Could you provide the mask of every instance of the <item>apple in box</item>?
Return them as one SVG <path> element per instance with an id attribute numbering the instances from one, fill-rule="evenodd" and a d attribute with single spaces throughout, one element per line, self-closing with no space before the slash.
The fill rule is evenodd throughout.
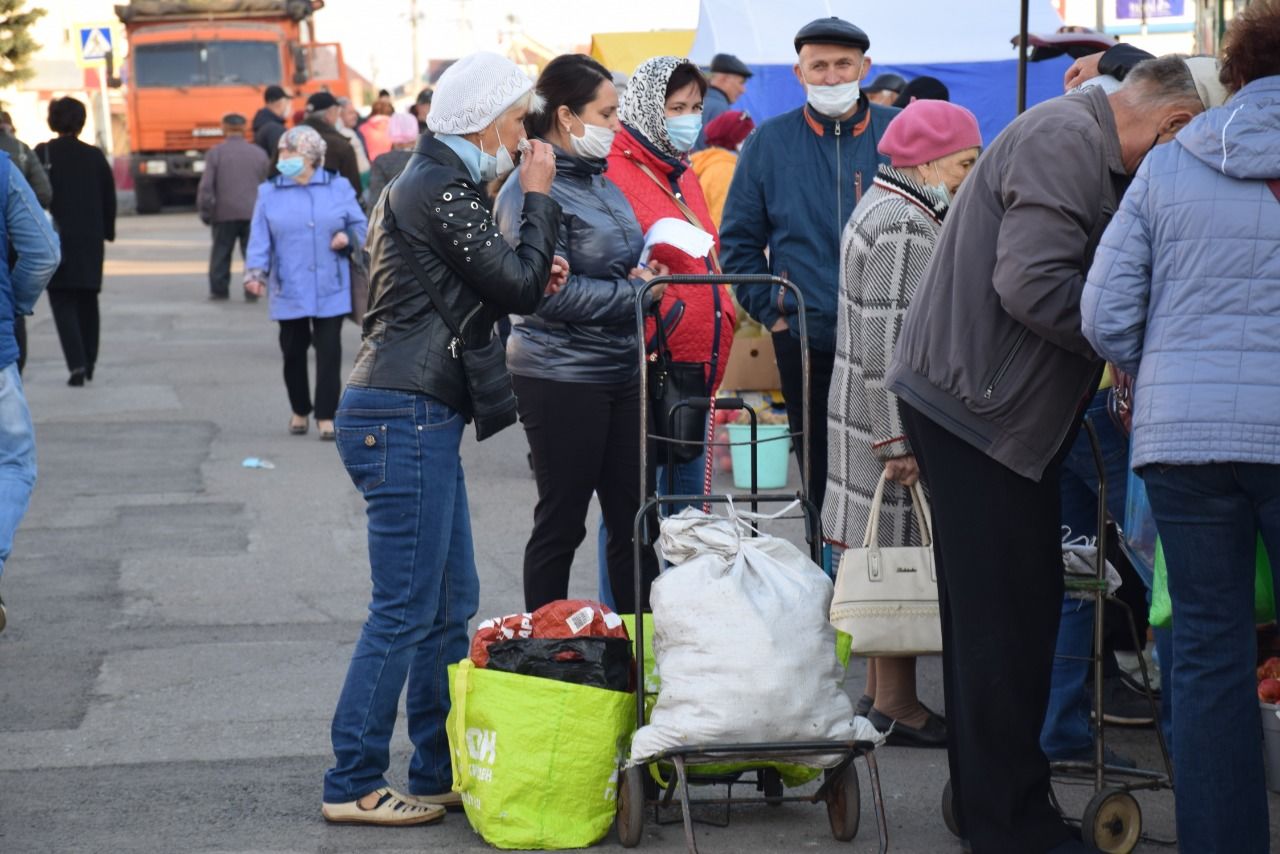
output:
<path id="1" fill-rule="evenodd" d="M 1280 657 L 1270 657 L 1261 665 L 1257 669 L 1256 675 L 1259 682 L 1268 679 L 1280 679 Z"/>
<path id="2" fill-rule="evenodd" d="M 1280 703 L 1280 680 L 1272 678 L 1268 678 L 1261 681 L 1258 686 L 1258 697 L 1263 702 L 1271 704 L 1275 704 Z"/>

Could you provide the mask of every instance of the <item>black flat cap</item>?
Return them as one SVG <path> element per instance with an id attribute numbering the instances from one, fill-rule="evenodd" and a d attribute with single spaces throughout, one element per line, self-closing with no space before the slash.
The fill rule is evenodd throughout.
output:
<path id="1" fill-rule="evenodd" d="M 737 75 L 749 79 L 753 74 L 749 67 L 735 56 L 730 54 L 721 53 L 713 56 L 710 66 L 711 72 Z"/>
<path id="2" fill-rule="evenodd" d="M 264 103 L 270 104 L 289 96 L 282 87 L 273 84 L 266 87 L 264 91 Z"/>
<path id="3" fill-rule="evenodd" d="M 907 82 L 902 76 L 892 73 L 885 73 L 877 76 L 869 85 L 862 87 L 863 92 L 892 91 L 899 94 L 907 87 Z"/>
<path id="4" fill-rule="evenodd" d="M 914 100 L 932 100 L 949 101 L 949 89 L 941 80 L 930 76 L 922 76 L 914 79 L 902 90 L 893 106 L 903 108 Z"/>
<path id="5" fill-rule="evenodd" d="M 801 28 L 795 37 L 794 44 L 797 54 L 804 44 L 830 44 L 847 46 L 867 51 L 870 45 L 868 36 L 858 27 L 837 17 L 829 17 L 815 20 Z"/>
<path id="6" fill-rule="evenodd" d="M 326 110 L 339 105 L 338 101 L 331 93 L 322 91 L 311 94 L 308 98 L 306 104 L 306 110 L 309 112 L 318 112 Z"/>
<path id="7" fill-rule="evenodd" d="M 222 117 L 222 124 L 233 127 L 242 127 L 246 125 L 247 121 L 244 115 L 237 113 L 228 113 Z"/>

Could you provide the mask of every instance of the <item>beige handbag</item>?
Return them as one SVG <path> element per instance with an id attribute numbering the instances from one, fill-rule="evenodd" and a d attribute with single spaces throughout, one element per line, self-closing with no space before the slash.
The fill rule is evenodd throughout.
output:
<path id="1" fill-rule="evenodd" d="M 852 637 L 852 653 L 865 656 L 905 656 L 941 653 L 942 645 L 936 572 L 932 547 L 931 520 L 923 490 L 918 483 L 910 487 L 914 511 L 924 540 L 921 546 L 891 547 L 883 548 L 878 545 L 879 524 L 886 478 L 883 474 L 874 495 L 862 547 L 845 551 L 840 561 L 830 613 L 831 624 Z"/>

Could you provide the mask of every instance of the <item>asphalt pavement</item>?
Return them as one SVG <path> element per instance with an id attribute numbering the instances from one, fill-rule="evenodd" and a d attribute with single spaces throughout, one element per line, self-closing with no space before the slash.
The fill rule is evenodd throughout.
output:
<path id="1" fill-rule="evenodd" d="M 0 852 L 385 852 L 490 850 L 458 813 L 437 826 L 396 829 L 328 826 L 319 815 L 322 776 L 329 763 L 328 723 L 369 596 L 363 503 L 342 469 L 332 443 L 290 435 L 276 331 L 262 303 L 207 301 L 208 231 L 189 213 L 125 218 L 108 253 L 100 361 L 91 384 L 69 388 L 47 301 L 29 321 L 31 352 L 25 379 L 39 444 L 39 484 L 1 585 L 10 625 L 0 636 Z M 480 446 L 469 433 L 463 447 L 482 590 L 480 617 L 517 612 L 522 604 L 520 566 L 536 496 L 521 432 L 513 428 Z M 697 841 L 703 852 L 876 851 L 871 795 L 863 774 L 862 830 L 851 845 L 833 841 L 823 806 L 735 807 L 728 829 L 698 824 Z M 944 751 L 885 748 L 878 752 L 892 852 L 959 852 L 937 807 L 947 772 Z M 1140 794 L 1147 832 L 1172 837 L 1171 793 Z M 1158 756 L 1150 731 L 1117 732 L 1113 745 L 1153 768 Z M 641 850 L 675 852 L 685 848 L 681 828 L 647 822 Z M 572 593 L 593 599 L 596 573 L 593 535 L 575 562 Z M 928 658 L 920 664 L 920 696 L 933 708 L 942 709 L 939 666 Z M 393 751 L 392 784 L 402 784 L 410 750 L 401 725 Z M 1065 786 L 1063 800 L 1079 816 L 1088 792 Z M 866 670 L 855 660 L 845 687 L 857 697 Z M 348 364 L 359 339 L 349 323 L 342 343 Z M 1271 796 L 1273 838 L 1280 838 L 1280 801 Z M 249 457 L 269 460 L 274 469 L 245 468 Z M 599 847 L 617 849 L 613 833 Z"/>

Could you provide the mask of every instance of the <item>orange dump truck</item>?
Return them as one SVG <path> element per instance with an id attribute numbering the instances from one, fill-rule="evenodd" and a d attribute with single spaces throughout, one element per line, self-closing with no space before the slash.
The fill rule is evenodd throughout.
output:
<path id="1" fill-rule="evenodd" d="M 135 182 L 138 213 L 156 213 L 164 203 L 191 201 L 203 167 L 205 152 L 222 140 L 221 119 L 227 113 L 238 112 L 250 119 L 262 105 L 265 87 L 276 84 L 295 95 L 294 108 L 300 108 L 306 95 L 322 89 L 341 96 L 348 94 L 348 79 L 340 45 L 315 42 L 313 14 L 324 6 L 323 0 L 136 0 L 114 8 L 125 28 L 130 53 L 125 71 L 113 84 L 125 86 L 130 147 L 130 171 Z"/>

